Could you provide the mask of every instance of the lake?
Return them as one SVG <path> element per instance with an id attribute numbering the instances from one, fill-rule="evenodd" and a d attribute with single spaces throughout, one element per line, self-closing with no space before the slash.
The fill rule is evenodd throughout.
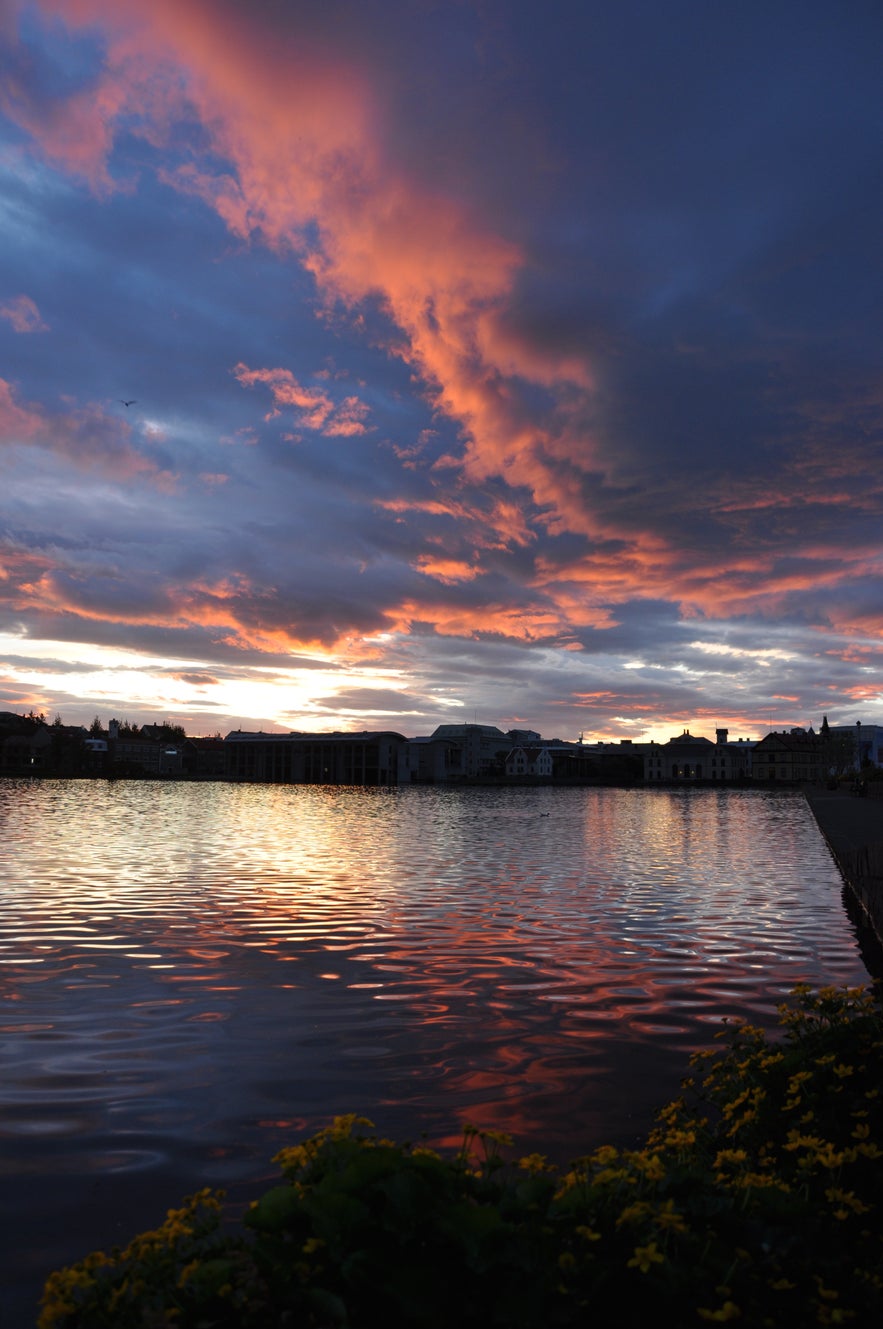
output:
<path id="1" fill-rule="evenodd" d="M 387 1135 L 456 1145 L 465 1122 L 509 1130 L 524 1153 L 535 1149 L 562 1163 L 603 1143 L 636 1144 L 658 1108 L 677 1093 L 691 1051 L 709 1045 L 725 1017 L 774 1024 L 776 1004 L 798 983 L 853 985 L 868 981 L 861 940 L 845 906 L 841 879 L 802 795 L 789 791 L 555 788 L 399 789 L 87 781 L 0 781 L 0 1149 L 4 1232 L 1 1318 L 8 1329 L 29 1326 L 46 1272 L 157 1223 L 182 1196 L 204 1185 L 221 1186 L 239 1206 L 273 1177 L 272 1154 L 344 1111 L 363 1112 Z"/>

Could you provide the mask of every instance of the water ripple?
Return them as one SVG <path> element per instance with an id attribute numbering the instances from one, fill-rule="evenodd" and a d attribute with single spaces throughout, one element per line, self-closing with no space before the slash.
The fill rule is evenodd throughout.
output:
<path id="1" fill-rule="evenodd" d="M 388 1133 L 453 1140 L 465 1119 L 509 1128 L 523 1144 L 563 1158 L 607 1139 L 629 1140 L 646 1129 L 654 1107 L 677 1089 L 689 1053 L 734 1015 L 770 1025 L 777 1004 L 798 981 L 856 984 L 867 978 L 843 903 L 840 879 L 802 797 L 782 792 L 567 790 L 372 790 L 140 783 L 0 781 L 0 1018 L 4 1071 L 0 1089 L 0 1144 L 7 1185 L 3 1204 L 24 1240 L 51 1245 L 44 1197 L 34 1178 L 53 1179 L 60 1222 L 97 1185 L 135 1204 L 148 1176 L 169 1181 L 168 1203 L 202 1184 L 235 1184 L 264 1173 L 276 1147 L 343 1110 L 365 1111 Z M 74 1256 L 106 1239 L 107 1216 L 96 1209 L 91 1219 L 56 1240 Z"/>

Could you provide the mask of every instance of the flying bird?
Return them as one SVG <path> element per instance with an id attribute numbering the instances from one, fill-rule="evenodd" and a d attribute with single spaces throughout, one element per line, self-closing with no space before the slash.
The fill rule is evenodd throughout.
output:
<path id="1" fill-rule="evenodd" d="M 126 407 L 133 405 L 131 404 L 136 404 L 137 399 L 127 400 L 119 399 L 121 403 Z"/>

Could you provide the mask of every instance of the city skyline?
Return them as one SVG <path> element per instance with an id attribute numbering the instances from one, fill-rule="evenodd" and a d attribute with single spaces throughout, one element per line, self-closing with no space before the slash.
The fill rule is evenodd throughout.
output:
<path id="1" fill-rule="evenodd" d="M 187 0 L 12 0 L 0 18 L 0 443 L 4 472 L 0 558 L 0 711 L 39 711 L 88 726 L 95 714 L 141 723 L 161 715 L 196 735 L 232 729 L 432 731 L 439 724 L 476 722 L 570 738 L 663 740 L 680 731 L 742 733 L 877 720 L 883 700 L 883 260 L 880 253 L 883 19 L 878 5 L 646 3 L 470 3 Z"/>

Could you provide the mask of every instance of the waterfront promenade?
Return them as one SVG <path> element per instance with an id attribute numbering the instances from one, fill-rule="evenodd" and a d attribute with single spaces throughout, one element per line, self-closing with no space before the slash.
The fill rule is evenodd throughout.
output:
<path id="1" fill-rule="evenodd" d="M 843 789 L 832 790 L 810 789 L 806 791 L 807 801 L 840 869 L 845 880 L 863 909 L 879 940 L 883 943 L 883 784 L 869 784 L 867 797 L 859 797 Z"/>

